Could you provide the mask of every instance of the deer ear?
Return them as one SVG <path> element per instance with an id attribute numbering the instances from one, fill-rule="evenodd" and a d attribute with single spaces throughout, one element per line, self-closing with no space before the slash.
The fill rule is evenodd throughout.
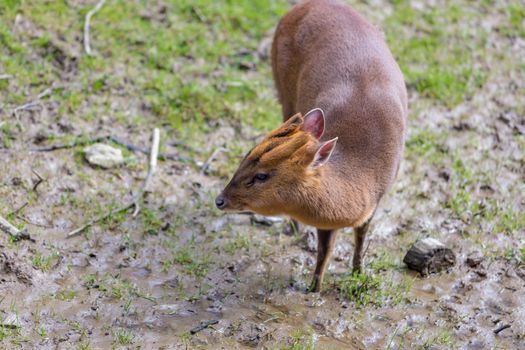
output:
<path id="1" fill-rule="evenodd" d="M 310 133 L 319 140 L 324 133 L 325 123 L 324 113 L 319 107 L 308 112 L 304 117 L 304 122 L 302 128 L 302 130 Z"/>
<path id="2" fill-rule="evenodd" d="M 338 138 L 337 136 L 336 138 L 332 139 L 321 144 L 321 145 L 318 149 L 311 164 L 312 164 L 313 167 L 319 167 L 325 164 L 330 158 L 336 145 Z"/>

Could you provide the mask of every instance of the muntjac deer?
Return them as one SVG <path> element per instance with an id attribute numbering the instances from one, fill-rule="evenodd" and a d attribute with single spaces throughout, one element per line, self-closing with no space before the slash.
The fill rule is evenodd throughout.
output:
<path id="1" fill-rule="evenodd" d="M 216 200 L 218 209 L 237 211 L 251 211 L 266 215 L 287 215 L 294 219 L 317 228 L 318 240 L 317 264 L 310 291 L 319 292 L 339 228 L 352 227 L 355 235 L 353 271 L 360 271 L 363 244 L 369 224 L 381 199 L 396 177 L 403 149 L 407 114 L 407 95 L 403 75 L 384 41 L 383 34 L 347 5 L 334 0 L 312 0 L 300 3 L 284 16 L 277 27 L 272 47 L 272 69 L 285 123 L 270 133 L 246 155 L 230 182 Z"/>

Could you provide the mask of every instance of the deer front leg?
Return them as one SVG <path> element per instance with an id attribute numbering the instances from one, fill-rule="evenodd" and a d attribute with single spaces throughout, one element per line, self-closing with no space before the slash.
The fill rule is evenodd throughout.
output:
<path id="1" fill-rule="evenodd" d="M 314 275 L 309 291 L 312 292 L 320 292 L 322 283 L 324 278 L 325 271 L 327 266 L 334 247 L 336 238 L 338 231 L 336 230 L 325 230 L 317 229 L 318 243 L 317 262 L 315 271 Z"/>
<path id="2" fill-rule="evenodd" d="M 355 247 L 353 259 L 353 273 L 360 273 L 362 268 L 362 256 L 363 252 L 362 252 L 365 239 L 369 227 L 370 219 L 362 225 L 354 229 L 354 233 Z"/>

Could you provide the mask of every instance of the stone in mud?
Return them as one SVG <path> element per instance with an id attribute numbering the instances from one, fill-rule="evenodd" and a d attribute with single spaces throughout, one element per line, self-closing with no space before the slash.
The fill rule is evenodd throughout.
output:
<path id="1" fill-rule="evenodd" d="M 84 149 L 85 158 L 89 164 L 99 166 L 106 169 L 115 167 L 120 165 L 124 163 L 124 158 L 121 150 L 102 143 L 98 143 L 89 146 Z"/>
<path id="2" fill-rule="evenodd" d="M 452 250 L 439 241 L 433 238 L 426 238 L 416 242 L 407 253 L 403 260 L 404 263 L 407 264 L 408 268 L 420 272 L 422 276 L 441 271 L 455 265 L 456 261 L 456 257 Z"/>

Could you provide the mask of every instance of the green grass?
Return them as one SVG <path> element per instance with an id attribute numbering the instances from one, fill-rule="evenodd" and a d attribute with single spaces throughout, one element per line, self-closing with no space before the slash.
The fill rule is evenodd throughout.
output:
<path id="1" fill-rule="evenodd" d="M 146 228 L 146 232 L 147 232 L 151 234 L 155 234 L 160 230 L 164 223 L 163 222 L 159 217 L 159 212 L 150 208 L 145 207 L 141 207 L 141 215 L 144 226 Z"/>
<path id="2" fill-rule="evenodd" d="M 53 252 L 48 255 L 44 255 L 39 252 L 38 252 L 33 256 L 32 261 L 32 265 L 36 268 L 41 270 L 45 272 L 51 269 L 54 265 L 58 263 L 60 259 L 60 254 L 58 251 L 54 251 L 56 252 Z"/>
<path id="3" fill-rule="evenodd" d="M 472 16 L 471 8 L 461 7 L 449 1 L 421 9 L 413 7 L 410 1 L 404 0 L 394 1 L 393 12 L 384 25 L 384 29 L 389 46 L 401 67 L 407 81 L 408 86 L 413 88 L 423 96 L 447 107 L 454 107 L 466 98 L 470 98 L 483 84 L 486 78 L 486 71 L 474 68 L 473 63 L 475 59 L 474 52 L 482 48 L 484 33 L 479 33 L 474 37 L 467 32 L 458 29 L 458 22 L 463 21 Z"/>
<path id="4" fill-rule="evenodd" d="M 368 263 L 368 267 L 369 267 L 377 273 L 383 271 L 388 271 L 401 268 L 401 264 L 397 260 L 399 253 L 393 252 L 386 250 L 381 250 L 374 252 L 376 256 L 373 260 Z"/>
<path id="5" fill-rule="evenodd" d="M 494 233 L 499 233 L 514 234 L 519 232 L 517 231 L 525 229 L 525 213 L 509 207 L 508 208 L 500 209 L 498 207 L 497 218 L 496 223 L 494 227 Z"/>
<path id="6" fill-rule="evenodd" d="M 171 261 L 164 262 L 167 269 L 170 265 L 176 264 L 182 267 L 185 273 L 192 275 L 196 277 L 204 277 L 207 273 L 210 262 L 205 256 L 201 257 L 195 256 L 197 255 L 195 250 L 191 250 L 187 248 L 182 248 L 175 252 Z"/>
<path id="7" fill-rule="evenodd" d="M 436 346 L 442 346 L 449 349 L 453 348 L 454 342 L 454 335 L 451 330 L 443 329 L 436 334 L 424 339 L 423 343 L 415 347 L 415 349 L 422 350 L 428 350 L 436 348 Z"/>
<path id="8" fill-rule="evenodd" d="M 14 340 L 20 336 L 21 335 L 20 330 L 19 328 L 10 328 L 2 326 L 0 326 L 0 341 L 2 341 L 6 339 L 10 339 Z"/>
<path id="9" fill-rule="evenodd" d="M 115 330 L 113 334 L 114 343 L 118 345 L 129 345 L 133 343 L 134 341 L 135 336 L 133 334 L 130 330 L 123 329 L 119 329 Z"/>
<path id="10" fill-rule="evenodd" d="M 393 280 L 384 274 L 367 273 L 365 274 L 348 274 L 338 277 L 334 282 L 342 297 L 354 303 L 358 307 L 374 306 L 378 307 L 386 305 L 397 305 L 406 301 L 413 282 L 410 278 L 406 277 L 398 281 Z"/>
<path id="11" fill-rule="evenodd" d="M 305 331 L 300 329 L 292 332 L 288 340 L 288 344 L 281 348 L 281 350 L 312 350 L 316 349 L 314 336 L 311 331 Z"/>
<path id="12" fill-rule="evenodd" d="M 286 1 L 243 0 L 232 2 L 212 2 L 208 0 L 167 2 L 164 10 L 160 4 L 124 1 L 109 1 L 93 18 L 91 28 L 92 47 L 96 54 L 95 58 L 86 56 L 81 47 L 67 44 L 77 41 L 75 36 L 81 33 L 84 16 L 91 6 L 71 5 L 64 1 L 46 2 L 32 0 L 23 2 L 11 1 L 0 7 L 0 64 L 6 73 L 17 77 L 14 88 L 7 89 L 5 101 L 9 104 L 20 104 L 28 99 L 21 87 L 30 85 L 33 96 L 60 78 L 60 70 L 69 64 L 76 70 L 78 85 L 65 87 L 54 92 L 52 98 L 58 101 L 60 114 L 71 113 L 82 109 L 83 118 L 94 119 L 101 113 L 108 113 L 122 120 L 126 106 L 122 105 L 116 110 L 110 108 L 112 91 L 122 89 L 126 95 L 141 96 L 144 106 L 143 111 L 171 124 L 180 139 L 197 142 L 223 119 L 259 130 L 275 126 L 279 119 L 279 109 L 272 92 L 273 86 L 268 78 L 270 71 L 267 63 L 261 61 L 257 53 L 258 44 L 288 7 Z M 37 28 L 43 29 L 45 34 L 40 37 L 32 38 L 30 33 L 13 34 L 10 29 L 17 14 L 21 14 Z M 34 60 L 31 55 L 32 50 L 41 53 L 42 60 Z M 81 107 L 89 94 L 90 106 Z M 21 40 L 27 41 L 29 45 L 20 45 Z M 143 118 L 139 115 L 132 118 Z"/>
<path id="13" fill-rule="evenodd" d="M 7 121 L 6 122 L 2 122 L 0 125 L 0 141 L 4 148 L 10 148 L 15 137 L 14 138 L 13 131 L 13 124 L 12 124 Z"/>
<path id="14" fill-rule="evenodd" d="M 511 3 L 506 7 L 505 11 L 508 17 L 508 24 L 502 28 L 503 33 L 511 37 L 515 36 L 519 36 L 525 39 L 525 6 L 520 1 L 516 1 Z"/>
<path id="15" fill-rule="evenodd" d="M 95 274 L 89 274 L 83 277 L 83 286 L 88 290 L 97 291 L 111 300 L 122 302 L 124 310 L 127 314 L 131 313 L 133 301 L 139 298 L 147 300 L 151 302 L 155 302 L 155 299 L 149 294 L 143 291 L 134 283 L 117 275 L 118 276 L 111 276 L 107 274 L 101 278 Z"/>
<path id="16" fill-rule="evenodd" d="M 90 344 L 89 342 L 83 342 L 77 345 L 77 350 L 89 350 L 93 349 Z"/>
<path id="17" fill-rule="evenodd" d="M 66 301 L 70 301 L 74 299 L 77 293 L 73 290 L 60 290 L 55 294 L 55 298 L 59 300 Z"/>
<path id="18" fill-rule="evenodd" d="M 251 245 L 251 240 L 249 236 L 245 233 L 239 233 L 237 232 L 235 237 L 223 246 L 223 251 L 230 255 L 234 255 L 237 251 L 241 250 L 245 250 L 249 251 L 249 249 Z"/>
<path id="19" fill-rule="evenodd" d="M 447 148 L 444 145 L 445 135 L 428 129 L 417 129 L 410 134 L 408 139 L 406 142 L 406 146 L 407 152 L 415 158 L 424 159 L 433 163 L 439 162 L 448 152 Z"/>

